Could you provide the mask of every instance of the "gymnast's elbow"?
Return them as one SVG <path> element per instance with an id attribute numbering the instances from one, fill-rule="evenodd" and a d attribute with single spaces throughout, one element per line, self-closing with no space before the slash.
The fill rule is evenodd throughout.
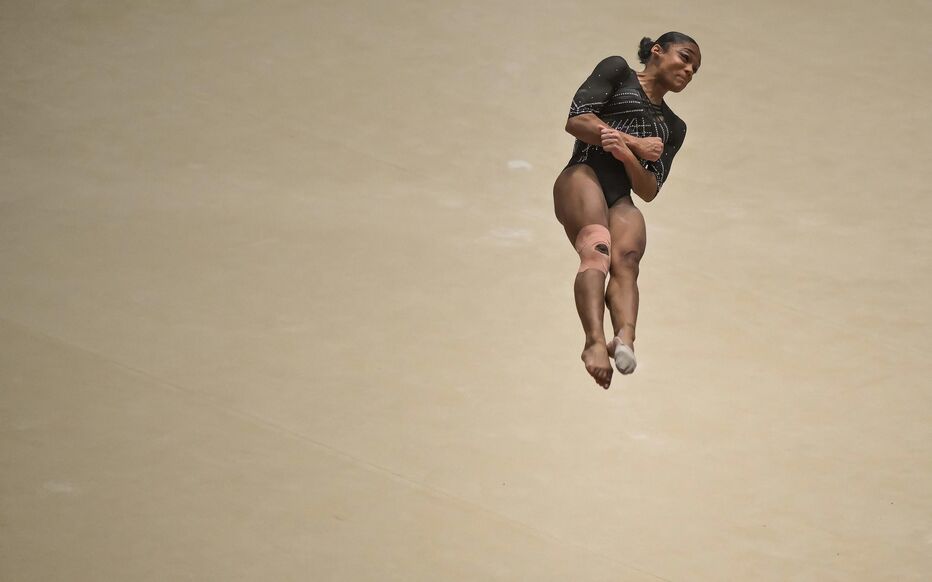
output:
<path id="1" fill-rule="evenodd" d="M 565 127 L 565 131 L 575 137 L 574 130 L 577 124 L 577 117 L 570 117 L 566 122 Z"/>
<path id="2" fill-rule="evenodd" d="M 654 188 L 653 189 L 640 191 L 633 189 L 634 193 L 644 201 L 648 203 L 652 201 L 656 198 L 659 193 L 658 189 Z"/>
<path id="3" fill-rule="evenodd" d="M 565 131 L 578 139 L 582 139 L 581 136 L 585 134 L 587 130 L 587 126 L 592 123 L 599 123 L 598 117 L 592 113 L 582 113 L 584 114 L 575 115 L 568 118 L 565 125 Z"/>

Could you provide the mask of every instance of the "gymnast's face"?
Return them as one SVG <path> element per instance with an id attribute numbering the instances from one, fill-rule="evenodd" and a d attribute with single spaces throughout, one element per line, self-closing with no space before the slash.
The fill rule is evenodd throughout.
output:
<path id="1" fill-rule="evenodd" d="M 681 91 L 687 86 L 698 71 L 701 61 L 701 54 L 698 46 L 693 43 L 676 43 L 668 46 L 665 51 L 660 45 L 654 45 L 652 52 L 654 53 L 659 75 L 670 91 L 677 93 Z"/>

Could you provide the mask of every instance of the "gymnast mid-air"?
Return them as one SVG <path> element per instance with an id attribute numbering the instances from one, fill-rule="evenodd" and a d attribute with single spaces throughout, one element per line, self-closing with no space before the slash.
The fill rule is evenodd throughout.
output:
<path id="1" fill-rule="evenodd" d="M 581 260 L 574 284 L 575 304 L 586 336 L 582 357 L 587 371 L 602 388 L 609 388 L 612 376 L 611 359 L 620 373 L 629 374 L 635 370 L 634 340 L 639 301 L 637 282 L 640 260 L 646 248 L 646 228 L 643 216 L 632 200 L 632 191 L 647 203 L 656 197 L 686 136 L 686 125 L 664 102 L 666 92 L 678 93 L 688 85 L 700 67 L 701 55 L 697 42 L 683 33 L 667 32 L 655 40 L 641 39 L 638 56 L 645 69 L 635 72 L 622 57 L 612 56 L 601 61 L 575 94 L 565 129 L 576 138 L 572 157 L 553 185 L 555 213 Z M 603 326 L 604 309 L 607 304 L 614 330 L 612 339 L 606 341 Z"/>

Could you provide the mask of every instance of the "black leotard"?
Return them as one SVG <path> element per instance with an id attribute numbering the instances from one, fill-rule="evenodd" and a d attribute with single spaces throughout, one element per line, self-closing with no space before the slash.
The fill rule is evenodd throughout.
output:
<path id="1" fill-rule="evenodd" d="M 595 114 L 610 127 L 635 137 L 660 137 L 665 145 L 660 160 L 653 162 L 641 161 L 642 165 L 656 176 L 658 191 L 669 174 L 673 158 L 682 145 L 686 132 L 686 124 L 664 103 L 657 105 L 650 102 L 635 73 L 621 56 L 613 56 L 602 60 L 576 93 L 568 117 L 589 113 Z M 631 194 L 631 182 L 622 163 L 600 147 L 576 140 L 572 157 L 566 167 L 581 163 L 592 166 L 601 184 L 607 204 L 611 206 L 620 199 Z"/>

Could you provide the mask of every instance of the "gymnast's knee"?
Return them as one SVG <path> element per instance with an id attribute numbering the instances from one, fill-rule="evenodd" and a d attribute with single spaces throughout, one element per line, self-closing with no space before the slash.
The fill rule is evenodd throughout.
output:
<path id="1" fill-rule="evenodd" d="M 632 249 L 623 249 L 615 249 L 611 262 L 610 269 L 613 276 L 632 276 L 636 278 L 639 272 L 639 264 L 642 256 L 642 252 Z"/>
<path id="2" fill-rule="evenodd" d="M 607 276 L 611 263 L 611 236 L 607 227 L 597 224 L 593 224 L 582 227 L 577 236 L 574 245 L 580 257 L 579 274 L 593 268 Z"/>

